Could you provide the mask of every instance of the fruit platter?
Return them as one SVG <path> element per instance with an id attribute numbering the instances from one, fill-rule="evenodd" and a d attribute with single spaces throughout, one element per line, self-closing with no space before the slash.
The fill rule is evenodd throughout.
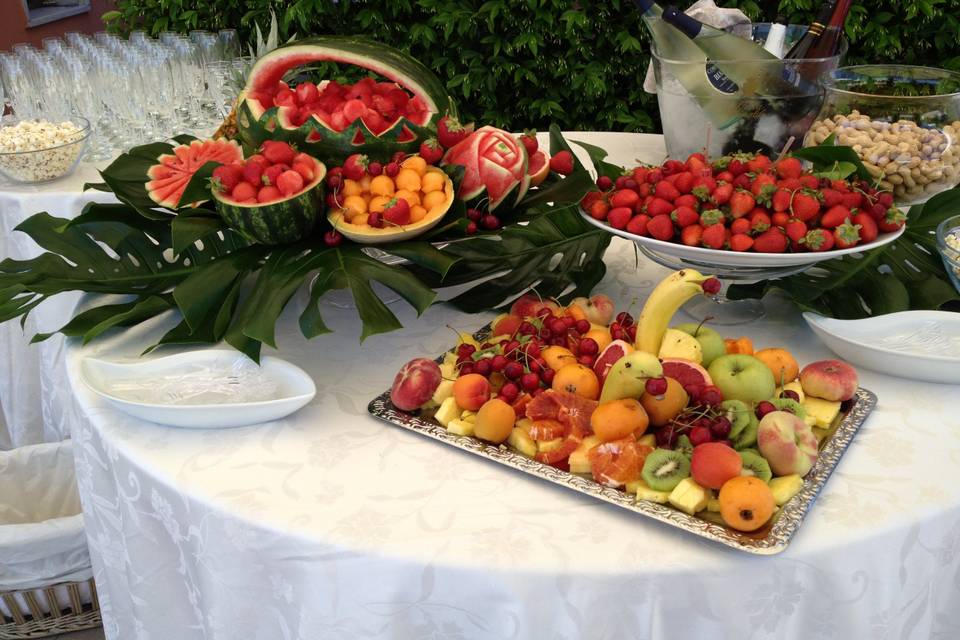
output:
<path id="1" fill-rule="evenodd" d="M 844 361 L 828 360 L 800 365 L 788 350 L 776 347 L 756 349 L 748 336 L 726 337 L 702 323 L 670 324 L 680 305 L 698 295 L 715 295 L 721 283 L 690 268 L 670 274 L 653 290 L 636 319 L 627 310 L 617 314 L 613 300 L 602 294 L 574 299 L 566 306 L 528 294 L 476 335 L 459 334 L 458 344 L 438 358 L 415 358 L 400 369 L 390 390 L 370 402 L 369 412 L 379 418 L 486 458 L 743 551 L 769 555 L 784 550 L 856 432 L 877 401 L 875 395 L 859 387 L 856 370 Z"/>

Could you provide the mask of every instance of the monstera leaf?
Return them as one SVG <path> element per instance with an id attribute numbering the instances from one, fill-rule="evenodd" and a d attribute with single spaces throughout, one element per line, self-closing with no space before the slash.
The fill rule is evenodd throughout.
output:
<path id="1" fill-rule="evenodd" d="M 801 309 L 837 318 L 854 319 L 913 309 L 939 309 L 960 304 L 960 296 L 949 280 L 936 246 L 935 229 L 941 221 L 960 212 L 960 186 L 936 195 L 924 204 L 913 207 L 909 211 L 906 231 L 898 240 L 886 246 L 865 253 L 822 262 L 802 273 L 786 278 L 730 287 L 728 294 L 731 299 L 759 298 L 774 290 L 781 290 Z"/>

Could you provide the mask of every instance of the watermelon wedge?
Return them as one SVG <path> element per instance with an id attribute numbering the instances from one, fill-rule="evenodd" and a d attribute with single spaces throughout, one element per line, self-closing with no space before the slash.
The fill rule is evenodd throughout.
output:
<path id="1" fill-rule="evenodd" d="M 242 149 L 236 141 L 222 139 L 214 140 L 195 140 L 190 143 L 174 147 L 172 154 L 164 154 L 157 158 L 158 164 L 149 167 L 147 174 L 148 180 L 145 187 L 149 197 L 160 206 L 173 210 L 180 206 L 180 199 L 194 174 L 206 163 L 212 161 L 227 164 L 243 161 Z M 200 203 L 190 203 L 194 206 Z"/>

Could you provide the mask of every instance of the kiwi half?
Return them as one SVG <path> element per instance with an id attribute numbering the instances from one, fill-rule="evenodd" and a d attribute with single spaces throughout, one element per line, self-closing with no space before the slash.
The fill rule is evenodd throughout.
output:
<path id="1" fill-rule="evenodd" d="M 659 491 L 671 491 L 685 478 L 689 477 L 690 467 L 690 462 L 682 452 L 665 449 L 656 449 L 647 456 L 641 474 L 643 479 L 651 489 Z"/>
<path id="2" fill-rule="evenodd" d="M 740 433 L 750 424 L 751 420 L 756 420 L 753 409 L 746 403 L 740 400 L 732 399 L 721 402 L 720 406 L 724 416 L 730 421 L 731 425 L 730 438 L 735 440 Z"/>
<path id="3" fill-rule="evenodd" d="M 751 475 L 756 477 L 768 483 L 772 478 L 772 473 L 769 464 L 766 459 L 756 452 L 749 450 L 739 451 L 742 462 L 742 468 L 741 475 Z"/>
<path id="4" fill-rule="evenodd" d="M 759 422 L 754 415 L 752 419 L 744 429 L 740 432 L 736 438 L 733 438 L 734 448 L 739 451 L 740 450 L 753 447 L 757 444 L 757 437 Z"/>
<path id="5" fill-rule="evenodd" d="M 777 398 L 769 400 L 778 410 L 792 413 L 801 419 L 805 419 L 806 413 L 801 404 L 790 398 Z"/>

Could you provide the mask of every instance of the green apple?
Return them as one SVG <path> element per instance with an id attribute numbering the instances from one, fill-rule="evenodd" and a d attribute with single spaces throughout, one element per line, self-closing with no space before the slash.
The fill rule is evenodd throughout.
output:
<path id="1" fill-rule="evenodd" d="M 775 393 L 776 385 L 772 372 L 762 361 L 752 356 L 743 354 L 729 354 L 716 358 L 709 367 L 708 371 L 713 382 L 720 390 L 725 400 L 737 399 L 746 402 L 758 402 L 770 399 Z"/>
<path id="2" fill-rule="evenodd" d="M 685 323 L 672 327 L 696 338 L 701 345 L 702 359 L 702 366 L 707 367 L 717 358 L 726 354 L 726 349 L 723 337 L 716 330 L 697 323 Z"/>

